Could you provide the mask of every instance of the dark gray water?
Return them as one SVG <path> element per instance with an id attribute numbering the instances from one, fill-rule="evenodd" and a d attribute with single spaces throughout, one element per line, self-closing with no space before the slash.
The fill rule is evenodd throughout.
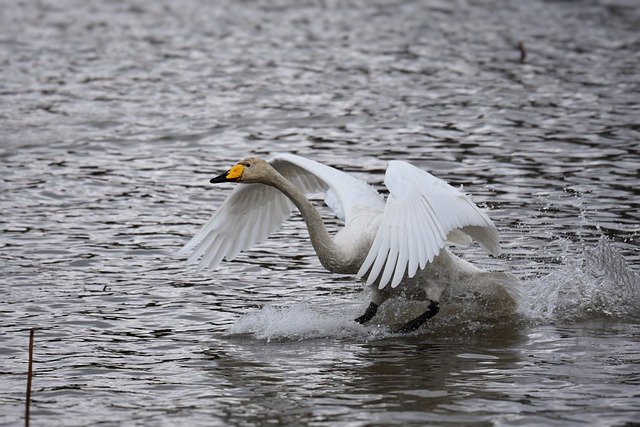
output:
<path id="1" fill-rule="evenodd" d="M 305 1 L 129 2 L 78 1 L 2 2 L 0 13 L 0 206 L 2 226 L 0 328 L 0 425 L 23 424 L 29 330 L 36 327 L 32 425 L 267 425 L 359 426 L 382 425 L 632 425 L 640 423 L 640 255 L 639 250 L 640 194 L 640 8 L 635 1 Z M 214 272 L 197 272 L 173 254 L 196 232 L 230 191 L 208 185 L 208 179 L 248 154 L 267 156 L 290 151 L 351 172 L 380 187 L 386 160 L 405 159 L 473 194 L 499 227 L 505 255 L 488 259 L 477 247 L 460 253 L 480 266 L 507 270 L 523 279 L 527 297 L 516 316 L 498 316 L 473 298 L 450 304 L 419 333 L 393 336 L 384 321 L 363 328 L 352 321 L 367 306 L 367 292 L 353 278 L 325 273 L 315 256 L 298 215 L 270 240 Z M 387 318 L 407 310 L 398 304 L 387 309 Z"/>

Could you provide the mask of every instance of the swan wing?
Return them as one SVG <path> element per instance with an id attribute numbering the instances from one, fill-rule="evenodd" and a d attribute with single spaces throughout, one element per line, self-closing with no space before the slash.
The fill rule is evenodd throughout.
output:
<path id="1" fill-rule="evenodd" d="M 224 259 L 231 260 L 235 258 L 240 251 L 245 250 L 267 239 L 270 234 L 280 228 L 283 221 L 289 217 L 294 206 L 287 197 L 274 188 L 260 184 L 247 184 L 236 187 L 214 215 L 177 254 L 185 254 L 192 250 L 195 250 L 187 260 L 187 264 L 193 264 L 199 261 L 199 268 L 214 268 Z"/>
<path id="2" fill-rule="evenodd" d="M 275 188 L 261 184 L 243 184 L 236 187 L 220 208 L 202 228 L 177 254 L 185 254 L 194 249 L 186 263 L 193 264 L 199 261 L 199 268 L 215 268 L 223 259 L 232 260 L 238 253 L 266 240 L 271 233 L 275 232 L 290 215 L 295 206 L 285 195 Z M 367 184 L 350 175 L 314 161 L 296 155 L 280 154 L 269 160 L 271 165 L 305 194 L 325 193 L 325 201 L 339 218 L 347 220 L 352 216 L 354 204 L 359 203 L 369 206 L 377 206 L 381 212 L 385 204 L 376 191 Z"/>
<path id="3" fill-rule="evenodd" d="M 370 285 L 379 280 L 378 287 L 382 290 L 389 282 L 394 289 L 406 275 L 413 277 L 418 269 L 424 269 L 427 263 L 431 262 L 444 246 L 448 238 L 456 236 L 461 232 L 469 235 L 478 241 L 491 254 L 498 255 L 500 251 L 497 230 L 489 218 L 472 201 L 470 197 L 430 174 L 410 164 L 400 161 L 390 161 L 385 176 L 385 184 L 390 192 L 382 217 L 381 224 L 366 258 L 356 276 L 361 277 L 369 273 L 366 284 Z"/>

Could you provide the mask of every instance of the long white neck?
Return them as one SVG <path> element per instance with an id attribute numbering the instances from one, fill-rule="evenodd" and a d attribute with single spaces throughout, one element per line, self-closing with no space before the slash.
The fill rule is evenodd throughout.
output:
<path id="1" fill-rule="evenodd" d="M 344 256 L 340 248 L 332 239 L 325 226 L 322 218 L 319 212 L 299 189 L 274 169 L 270 180 L 267 184 L 273 186 L 287 196 L 297 207 L 306 223 L 312 244 L 322 265 L 328 270 L 334 272 L 343 272 Z"/>

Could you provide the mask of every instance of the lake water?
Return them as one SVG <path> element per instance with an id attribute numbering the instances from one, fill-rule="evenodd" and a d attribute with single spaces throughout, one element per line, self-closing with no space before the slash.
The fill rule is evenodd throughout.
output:
<path id="1" fill-rule="evenodd" d="M 23 425 L 29 330 L 35 328 L 31 425 L 348 426 L 475 426 L 570 425 L 629 426 L 640 424 L 640 124 L 640 8 L 635 0 L 565 1 L 215 1 L 67 1 L 3 2 L 0 14 L 0 205 L 2 228 L 0 275 L 0 426 Z M 267 156 L 291 151 L 355 174 L 381 189 L 386 160 L 406 159 L 474 195 L 500 229 L 504 254 L 491 259 L 476 246 L 458 253 L 480 266 L 512 272 L 523 280 L 526 298 L 516 314 L 506 315 L 473 298 L 443 302 L 441 312 L 417 333 L 399 336 L 389 332 L 394 316 L 404 316 L 412 307 L 392 302 L 370 326 L 353 323 L 368 304 L 368 292 L 352 277 L 328 274 L 319 264 L 298 214 L 268 241 L 212 272 L 199 272 L 174 254 L 204 223 L 231 191 L 227 186 L 211 186 L 207 181 L 247 155 Z"/>

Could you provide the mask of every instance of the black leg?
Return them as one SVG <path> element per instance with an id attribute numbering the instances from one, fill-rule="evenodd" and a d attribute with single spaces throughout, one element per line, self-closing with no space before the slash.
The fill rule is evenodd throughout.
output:
<path id="1" fill-rule="evenodd" d="M 361 324 L 365 323 L 375 316 L 379 306 L 373 302 L 371 302 L 364 314 L 356 319 L 354 320 L 357 322 Z"/>
<path id="2" fill-rule="evenodd" d="M 405 333 L 412 332 L 416 330 L 425 322 L 429 319 L 433 317 L 438 313 L 439 309 L 438 302 L 434 301 L 430 301 L 430 304 L 426 312 L 414 319 L 410 321 L 401 328 L 395 331 L 397 333 Z"/>

